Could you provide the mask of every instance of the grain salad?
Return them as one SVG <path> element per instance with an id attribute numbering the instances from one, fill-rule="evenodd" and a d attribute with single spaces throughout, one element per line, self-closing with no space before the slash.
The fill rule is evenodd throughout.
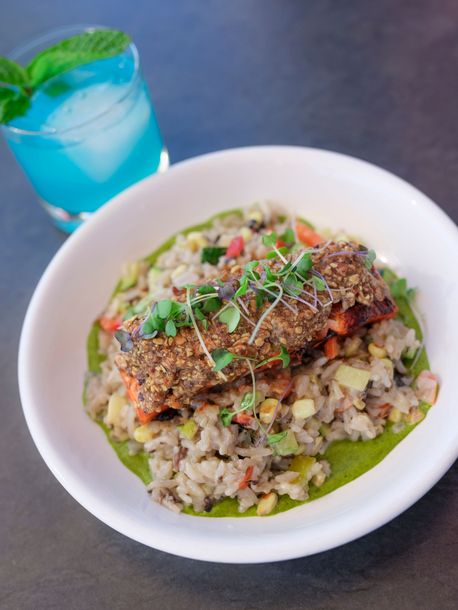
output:
<path id="1" fill-rule="evenodd" d="M 421 328 L 413 311 L 414 292 L 389 269 L 378 269 L 375 252 L 350 236 L 316 231 L 309 223 L 290 215 L 276 205 L 264 203 L 224 214 L 172 238 L 163 248 L 142 260 L 126 264 L 113 296 L 94 324 L 88 339 L 88 369 L 84 393 L 87 412 L 100 424 L 123 462 L 143 479 L 153 500 L 172 510 L 212 516 L 270 515 L 329 492 L 373 466 L 423 418 L 436 397 L 439 382 L 429 370 Z M 383 449 L 370 449 L 374 438 Z"/>

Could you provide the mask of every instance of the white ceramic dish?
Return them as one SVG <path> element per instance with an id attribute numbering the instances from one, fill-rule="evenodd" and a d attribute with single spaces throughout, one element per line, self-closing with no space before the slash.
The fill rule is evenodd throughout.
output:
<path id="1" fill-rule="evenodd" d="M 456 264 L 458 257 L 458 231 L 450 219 L 423 194 L 397 177 L 364 162 L 326 151 L 286 147 L 257 147 L 213 153 L 176 165 L 166 174 L 149 178 L 116 197 L 63 245 L 46 270 L 31 301 L 23 327 L 19 357 L 19 385 L 24 412 L 30 432 L 44 460 L 67 491 L 91 513 L 121 533 L 154 548 L 187 557 L 222 562 L 264 562 L 304 556 L 338 546 L 381 526 L 415 502 L 441 477 L 458 455 L 458 411 L 455 404 L 458 352 L 458 283 Z M 344 229 L 364 237 L 385 261 L 420 288 L 419 305 L 427 321 L 427 343 L 432 369 L 441 376 L 440 398 L 425 420 L 376 467 L 349 484 L 320 499 L 280 515 L 266 518 L 216 519 L 177 515 L 151 502 L 141 481 L 121 464 L 99 428 L 86 416 L 81 403 L 82 380 L 85 368 L 85 341 L 91 322 L 106 303 L 123 262 L 146 255 L 172 233 L 203 220 L 218 211 L 247 204 L 263 198 L 281 202 L 321 226 Z"/>

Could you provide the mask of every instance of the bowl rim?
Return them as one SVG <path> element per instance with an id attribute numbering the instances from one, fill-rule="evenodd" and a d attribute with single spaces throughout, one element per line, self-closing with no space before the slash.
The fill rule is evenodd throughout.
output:
<path id="1" fill-rule="evenodd" d="M 287 153 L 309 154 L 354 164 L 358 170 L 371 172 L 405 190 L 431 215 L 441 228 L 458 242 L 458 228 L 441 208 L 415 187 L 390 172 L 363 160 L 340 153 L 307 147 L 291 146 L 250 146 L 223 150 L 209 153 L 185 160 L 172 166 L 166 174 L 150 176 L 119 194 L 94 214 L 93 218 L 67 239 L 54 255 L 38 282 L 30 301 L 21 331 L 18 359 L 18 377 L 21 402 L 26 422 L 37 449 L 55 477 L 76 500 L 93 515 L 117 531 L 137 541 L 162 551 L 189 558 L 226 563 L 260 563 L 290 559 L 310 555 L 336 547 L 356 539 L 378 528 L 397 516 L 418 500 L 442 477 L 458 456 L 458 429 L 453 439 L 433 464 L 425 465 L 421 479 L 394 502 L 350 527 L 343 517 L 336 518 L 336 523 L 322 539 L 310 542 L 297 536 L 293 545 L 290 538 L 286 544 L 274 537 L 253 551 L 245 552 L 242 561 L 232 553 L 228 555 L 216 547 L 217 537 L 213 535 L 214 543 L 208 538 L 205 545 L 185 545 L 180 541 L 173 541 L 158 526 L 154 531 L 154 545 L 150 536 L 146 539 L 143 529 L 131 518 L 114 509 L 78 482 L 66 466 L 65 462 L 46 437 L 41 434 L 37 413 L 36 399 L 27 382 L 29 369 L 30 337 L 35 321 L 36 313 L 57 268 L 71 255 L 74 248 L 95 233 L 114 209 L 125 204 L 134 192 L 144 189 L 146 183 L 162 180 L 170 180 L 169 176 L 217 158 L 244 155 L 248 157 L 266 153 L 278 156 Z M 186 515 L 179 515 L 183 518 L 195 519 Z"/>

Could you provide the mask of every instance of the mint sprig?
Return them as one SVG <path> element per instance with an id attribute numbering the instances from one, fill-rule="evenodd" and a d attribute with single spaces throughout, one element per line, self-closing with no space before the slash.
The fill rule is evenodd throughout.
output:
<path id="1" fill-rule="evenodd" d="M 37 54 L 25 68 L 11 59 L 0 56 L 0 123 L 6 124 L 16 117 L 24 115 L 30 106 L 30 101 L 36 89 L 48 81 L 80 66 L 97 61 L 115 56 L 123 52 L 130 43 L 130 37 L 124 33 L 116 30 L 102 29 L 85 32 L 68 38 Z"/>

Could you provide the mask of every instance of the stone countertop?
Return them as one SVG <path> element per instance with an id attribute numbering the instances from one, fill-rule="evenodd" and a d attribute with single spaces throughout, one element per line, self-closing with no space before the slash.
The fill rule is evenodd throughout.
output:
<path id="1" fill-rule="evenodd" d="M 458 222 L 458 69 L 458 4 L 452 0 L 432 1 L 300 0 L 211 0 L 163 2 L 156 0 L 82 0 L 78 2 L 15 0 L 4 5 L 0 22 L 0 53 L 44 31 L 63 25 L 93 22 L 127 30 L 136 41 L 172 162 L 217 149 L 254 144 L 289 144 L 315 146 L 354 155 L 384 167 L 418 186 Z M 137 544 L 100 523 L 73 500 L 51 474 L 35 448 L 25 424 L 18 397 L 16 362 L 20 328 L 30 296 L 43 270 L 64 239 L 46 217 L 4 143 L 0 141 L 0 215 L 1 355 L 2 423 L 0 430 L 0 609 L 150 608 L 223 610 L 238 609 L 385 609 L 446 610 L 458 607 L 458 470 L 456 464 L 426 496 L 389 524 L 350 544 L 312 557 L 268 565 L 218 565 L 177 558 Z"/>

